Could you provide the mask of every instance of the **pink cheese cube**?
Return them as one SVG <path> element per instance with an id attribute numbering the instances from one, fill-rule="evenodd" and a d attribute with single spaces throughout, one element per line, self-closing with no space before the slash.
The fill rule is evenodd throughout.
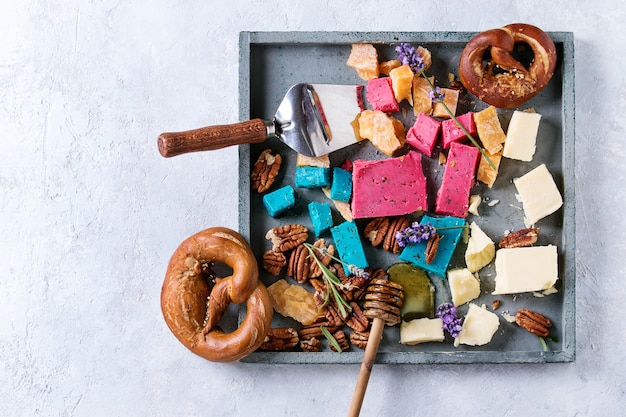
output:
<path id="1" fill-rule="evenodd" d="M 401 215 L 427 210 L 426 180 L 422 168 L 422 155 L 416 152 L 411 151 L 404 156 L 379 160 L 355 160 L 353 164 L 353 179 L 352 212 L 353 218 L 368 218 Z"/>
<path id="2" fill-rule="evenodd" d="M 450 148 L 447 159 L 445 169 L 441 186 L 437 194 L 435 212 L 439 214 L 448 215 L 461 218 L 467 217 L 468 213 L 470 192 L 475 182 L 475 175 L 480 156 L 480 152 L 476 147 L 462 144 L 458 142 L 452 142 Z"/>
<path id="3" fill-rule="evenodd" d="M 448 119 L 441 122 L 442 132 L 442 145 L 444 149 L 448 149 L 452 142 L 460 142 L 466 140 L 467 136 L 457 124 L 454 119 Z M 457 117 L 460 124 L 474 137 L 476 137 L 477 133 L 476 125 L 474 121 L 472 112 L 469 112 Z"/>
<path id="4" fill-rule="evenodd" d="M 407 133 L 406 141 L 409 145 L 423 153 L 427 156 L 431 157 L 440 130 L 441 124 L 438 120 L 423 113 L 420 113 L 412 127 L 411 127 Z"/>
<path id="5" fill-rule="evenodd" d="M 367 99 L 373 107 L 374 110 L 378 110 L 384 112 L 395 112 L 399 111 L 399 105 L 396 99 L 393 91 L 391 78 L 387 77 L 375 78 L 368 81 L 367 89 L 366 93 Z"/>

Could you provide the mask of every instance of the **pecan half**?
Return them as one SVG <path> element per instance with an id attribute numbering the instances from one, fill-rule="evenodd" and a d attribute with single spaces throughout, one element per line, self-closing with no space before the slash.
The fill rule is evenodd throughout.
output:
<path id="1" fill-rule="evenodd" d="M 267 250 L 263 255 L 263 260 L 262 262 L 263 268 L 271 274 L 275 276 L 279 275 L 281 270 L 287 263 L 286 257 L 283 253 L 275 252 L 272 250 Z"/>
<path id="2" fill-rule="evenodd" d="M 364 314 L 358 304 L 354 302 L 350 302 L 350 306 L 352 307 L 352 310 L 348 316 L 344 321 L 347 326 L 356 331 L 365 331 L 369 326 L 369 320 Z"/>
<path id="3" fill-rule="evenodd" d="M 385 236 L 383 244 L 383 249 L 389 252 L 396 254 L 400 253 L 401 247 L 397 244 L 396 234 L 410 225 L 409 219 L 402 217 L 398 217 L 391 220 L 389 228 Z"/>
<path id="4" fill-rule="evenodd" d="M 272 250 L 276 252 L 285 252 L 298 246 L 306 241 L 308 237 L 308 230 L 305 226 L 298 224 L 288 224 L 286 225 L 278 226 L 271 229 L 266 233 L 266 239 L 271 241 L 273 246 Z"/>
<path id="5" fill-rule="evenodd" d="M 428 241 L 427 246 L 425 252 L 426 257 L 425 258 L 425 262 L 430 265 L 434 260 L 436 256 L 441 238 L 441 236 L 435 233 Z"/>
<path id="6" fill-rule="evenodd" d="M 282 158 L 279 153 L 273 154 L 271 149 L 265 149 L 260 155 L 253 167 L 251 175 L 252 188 L 258 192 L 261 193 L 268 190 L 271 186 L 276 178 L 282 162 Z"/>
<path id="7" fill-rule="evenodd" d="M 298 345 L 299 341 L 298 333 L 295 329 L 288 327 L 281 327 L 279 328 L 272 328 L 271 327 L 260 348 L 263 350 L 278 351 L 290 349 Z"/>
<path id="8" fill-rule="evenodd" d="M 337 342 L 342 351 L 345 351 L 349 349 L 349 343 L 343 330 L 341 329 L 340 329 L 332 333 L 332 335 Z M 331 350 L 336 351 L 338 350 L 331 344 L 330 345 Z"/>
<path id="9" fill-rule="evenodd" d="M 365 331 L 361 332 L 357 331 L 352 331 L 354 332 L 351 332 L 349 337 L 351 344 L 361 349 L 366 349 L 369 337 L 369 331 Z"/>
<path id="10" fill-rule="evenodd" d="M 303 245 L 299 245 L 291 252 L 287 268 L 287 275 L 294 278 L 297 282 L 302 283 L 306 282 L 309 276 L 309 266 L 308 249 Z"/>
<path id="11" fill-rule="evenodd" d="M 322 347 L 321 342 L 318 338 L 312 337 L 314 338 L 305 339 L 300 341 L 300 347 L 303 352 L 318 352 L 320 351 Z"/>
<path id="12" fill-rule="evenodd" d="M 366 226 L 363 233 L 366 239 L 368 239 L 372 245 L 372 246 L 376 247 L 383 243 L 386 234 L 389 227 L 389 219 L 385 217 L 379 217 L 371 220 Z"/>
<path id="13" fill-rule="evenodd" d="M 331 333 L 339 329 L 339 326 L 332 325 L 324 316 L 323 318 L 310 325 L 302 326 L 298 332 L 300 339 L 303 340 L 314 338 L 318 338 L 323 337 L 323 333 L 321 329 L 322 326 L 326 327 Z"/>
<path id="14" fill-rule="evenodd" d="M 352 275 L 341 280 L 342 285 L 346 286 L 341 290 L 346 300 L 349 301 L 359 300 L 363 298 L 367 290 L 367 285 L 369 284 L 369 280 L 367 278 L 360 276 Z"/>
<path id="15" fill-rule="evenodd" d="M 515 321 L 519 326 L 536 335 L 541 337 L 545 337 L 549 336 L 549 329 L 553 326 L 550 320 L 541 314 L 527 309 L 519 309 L 515 317 Z"/>
<path id="16" fill-rule="evenodd" d="M 526 228 L 515 231 L 508 234 L 501 239 L 499 243 L 499 248 L 513 248 L 530 246 L 537 242 L 539 233 L 539 228 Z"/>
<path id="17" fill-rule="evenodd" d="M 320 260 L 323 265 L 328 266 L 332 260 L 332 257 L 335 253 L 335 248 L 333 244 L 326 246 L 326 243 L 324 239 L 319 239 L 312 245 L 321 249 L 325 249 L 325 254 L 323 254 L 318 251 L 313 251 L 318 260 Z M 322 276 L 322 270 L 318 264 L 315 260 L 311 259 L 310 263 L 309 274 L 309 278 L 316 278 Z"/>

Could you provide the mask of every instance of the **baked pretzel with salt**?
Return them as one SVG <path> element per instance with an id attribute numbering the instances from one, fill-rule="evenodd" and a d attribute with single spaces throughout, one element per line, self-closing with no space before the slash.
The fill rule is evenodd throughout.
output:
<path id="1" fill-rule="evenodd" d="M 472 37 L 463 50 L 459 62 L 459 77 L 466 89 L 484 102 L 499 108 L 511 108 L 518 107 L 539 93 L 548 83 L 553 76 L 557 60 L 556 46 L 550 36 L 537 27 L 527 24 L 516 23 L 482 32 Z M 533 55 L 528 59 L 521 59 L 517 48 L 527 44 Z"/>
<path id="2" fill-rule="evenodd" d="M 207 360 L 219 362 L 234 362 L 248 355 L 260 347 L 269 331 L 273 315 L 273 305 L 267 289 L 258 279 L 258 266 L 255 256 L 242 236 L 232 230 L 220 226 L 204 230 L 191 236 L 181 243 L 172 256 L 166 274 L 161 293 L 161 309 L 168 327 L 180 342 L 193 352 Z M 229 333 L 224 332 L 218 325 L 231 302 L 238 304 L 245 303 L 247 310 L 245 317 L 237 329 Z M 206 265 L 222 263 L 232 268 L 232 275 L 222 278 L 214 277 L 214 286 L 207 278 Z"/>

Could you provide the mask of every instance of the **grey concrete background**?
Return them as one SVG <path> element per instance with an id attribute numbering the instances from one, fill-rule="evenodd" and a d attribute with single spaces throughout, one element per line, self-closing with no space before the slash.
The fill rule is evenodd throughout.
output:
<path id="1" fill-rule="evenodd" d="M 295 416 L 346 415 L 359 367 L 348 365 L 305 365 L 213 364 L 191 354 L 174 339 L 162 320 L 158 300 L 165 267 L 173 250 L 187 236 L 210 225 L 237 228 L 237 149 L 228 149 L 166 160 L 159 156 L 155 144 L 158 133 L 238 120 L 238 37 L 240 31 L 323 31 L 480 31 L 514 22 L 532 23 L 547 31 L 574 31 L 576 64 L 577 357 L 572 364 L 375 366 L 363 407 L 363 416 L 456 415 L 531 416 L 619 416 L 626 405 L 623 301 L 625 297 L 624 222 L 620 220 L 624 205 L 626 83 L 624 79 L 626 32 L 622 30 L 626 7 L 614 1 L 499 2 L 373 1 L 363 2 L 269 1 L 193 2 L 171 1 L 7 1 L 0 3 L 0 255 L 0 298 L 0 414 L 4 416 Z"/>

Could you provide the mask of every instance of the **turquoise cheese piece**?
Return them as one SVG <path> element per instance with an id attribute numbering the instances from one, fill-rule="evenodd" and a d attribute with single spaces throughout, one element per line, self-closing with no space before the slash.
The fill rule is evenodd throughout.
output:
<path id="1" fill-rule="evenodd" d="M 308 205 L 308 210 L 311 222 L 316 236 L 320 237 L 319 236 L 323 233 L 329 230 L 333 225 L 332 213 L 331 212 L 330 205 L 327 203 L 310 202 Z"/>
<path id="2" fill-rule="evenodd" d="M 331 199 L 343 202 L 348 202 L 350 199 L 352 191 L 352 174 L 346 170 L 341 168 L 335 167 L 333 170 L 333 174 L 332 183 L 330 191 L 330 197 Z"/>
<path id="3" fill-rule="evenodd" d="M 442 237 L 439 242 L 439 246 L 435 257 L 432 263 L 427 264 L 425 252 L 427 245 L 426 241 L 408 244 L 400 254 L 399 259 L 410 263 L 442 278 L 446 278 L 446 272 L 449 264 L 463 231 L 463 226 L 465 226 L 465 219 L 454 217 L 431 217 L 425 214 L 419 223 L 424 224 L 432 224 L 437 230 L 437 234 Z"/>
<path id="4" fill-rule="evenodd" d="M 355 223 L 346 221 L 330 229 L 337 250 L 340 258 L 345 264 L 343 265 L 346 275 L 350 275 L 349 265 L 353 265 L 360 268 L 364 268 L 368 267 L 368 264 L 357 227 Z"/>
<path id="5" fill-rule="evenodd" d="M 295 177 L 295 184 L 296 188 L 319 188 L 331 186 L 331 174 L 332 172 L 330 168 L 313 166 L 296 166 Z"/>
<path id="6" fill-rule="evenodd" d="M 289 185 L 287 185 L 263 196 L 263 203 L 268 213 L 272 217 L 277 217 L 295 205 L 295 191 L 293 187 Z"/>

